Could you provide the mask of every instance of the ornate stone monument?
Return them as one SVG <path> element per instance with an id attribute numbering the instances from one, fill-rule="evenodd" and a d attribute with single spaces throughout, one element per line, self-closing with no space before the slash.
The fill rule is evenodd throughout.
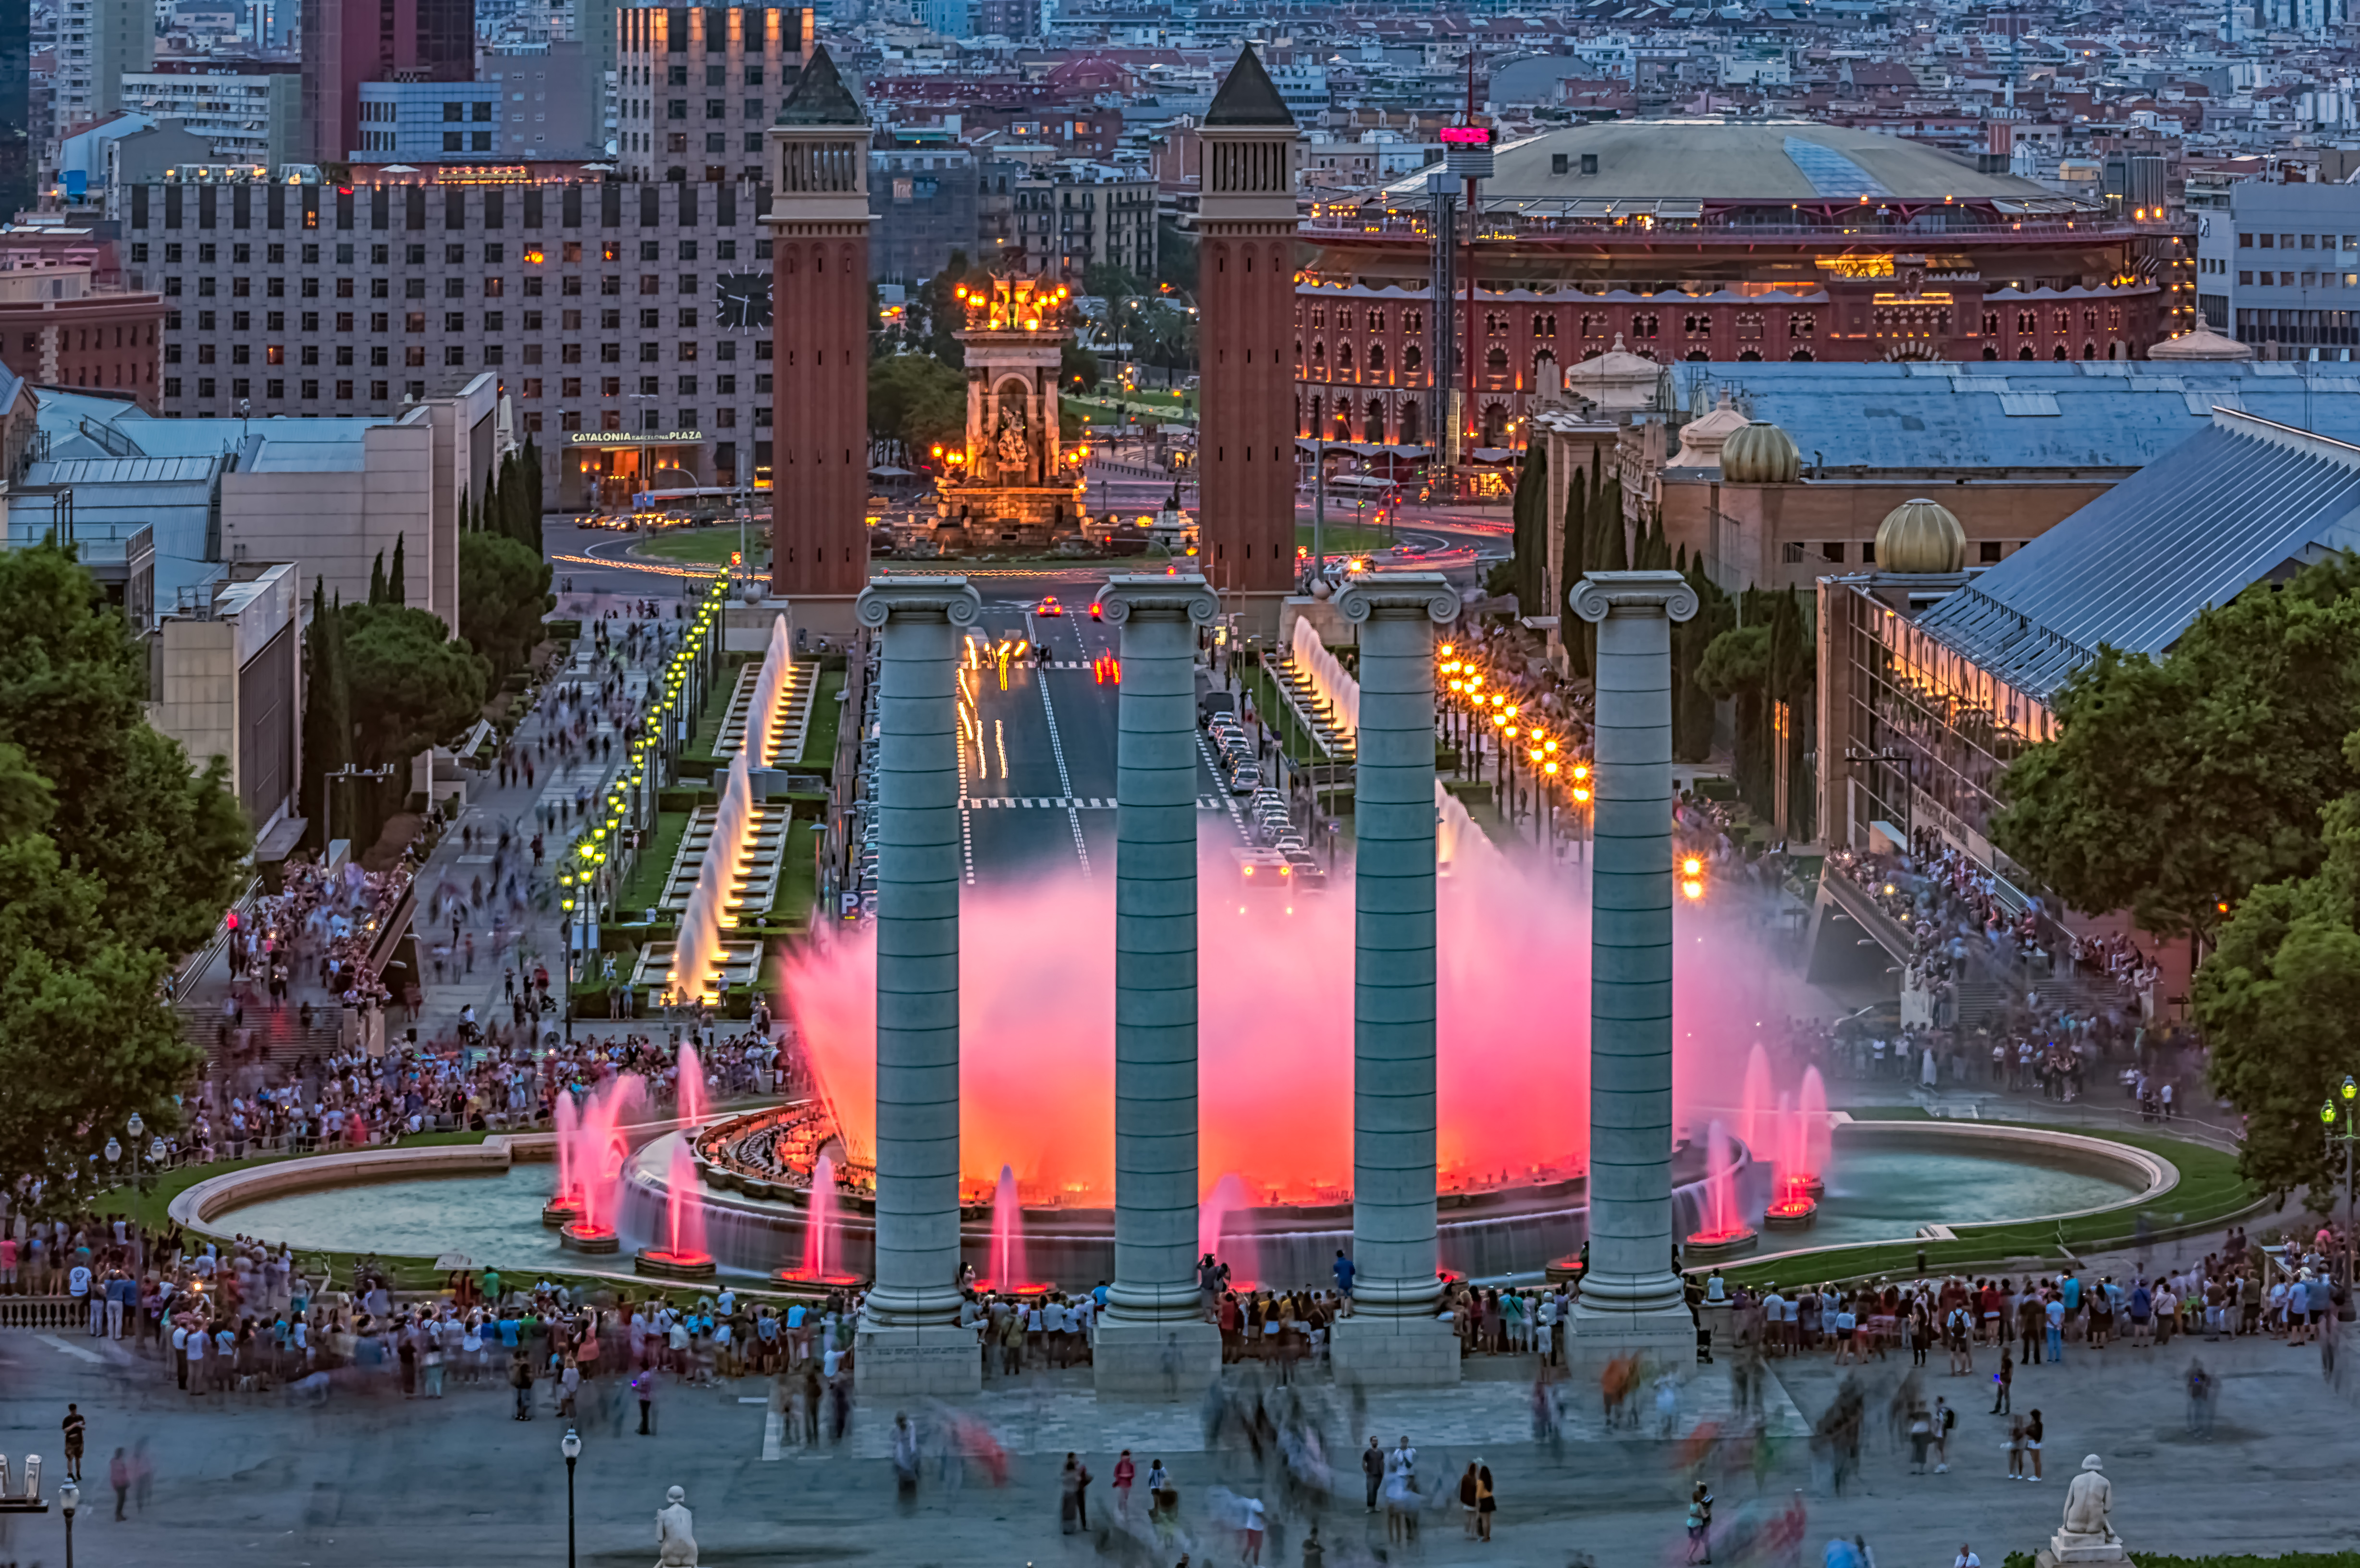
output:
<path id="1" fill-rule="evenodd" d="M 957 301 L 966 312 L 967 328 L 953 334 L 965 345 L 967 377 L 967 416 L 963 447 L 945 455 L 949 470 L 937 488 L 935 537 L 946 544 L 987 549 L 1016 544 L 1043 544 L 1079 529 L 1083 520 L 1083 482 L 1076 456 L 1061 447 L 1059 370 L 1063 347 L 1073 336 L 1061 322 L 1069 301 L 1065 289 L 1045 279 L 1001 277 L 985 287 L 963 289 Z"/>
<path id="2" fill-rule="evenodd" d="M 698 1550 L 693 1532 L 693 1512 L 684 1505 L 684 1488 L 673 1485 L 667 1491 L 667 1506 L 657 1512 L 656 1518 L 660 1553 L 656 1568 L 697 1568 Z"/>
<path id="3" fill-rule="evenodd" d="M 2112 1493 L 2111 1481 L 2103 1475 L 2102 1457 L 2092 1453 L 2082 1460 L 2080 1473 L 2073 1477 L 2067 1491 L 2062 1527 L 2055 1533 L 2049 1547 L 2038 1554 L 2038 1568 L 2054 1568 L 2058 1564 L 2095 1563 L 2125 1563 L 2130 1562 L 2120 1538 L 2112 1530 L 2110 1518 Z"/>

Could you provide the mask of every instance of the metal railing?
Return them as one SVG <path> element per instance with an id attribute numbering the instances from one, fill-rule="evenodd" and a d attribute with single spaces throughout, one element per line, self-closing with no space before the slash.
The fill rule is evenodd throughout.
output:
<path id="1" fill-rule="evenodd" d="M 2148 234 L 2168 234 L 2168 228 L 2097 215 L 2073 220 L 2030 219 L 1940 223 L 1754 223 L 1702 219 L 1655 220 L 1644 223 L 1628 219 L 1494 211 L 1483 213 L 1476 237 L 1480 240 L 1557 240 L 1584 243 L 1619 242 L 1636 244 L 1673 242 L 1748 245 L 1768 240 L 1851 244 L 1937 244 L 1962 239 L 1984 241 L 2110 240 Z M 1425 213 L 1403 212 L 1347 216 L 1313 214 L 1302 224 L 1301 234 L 1312 239 L 1383 238 L 1426 242 L 1432 238 Z"/>

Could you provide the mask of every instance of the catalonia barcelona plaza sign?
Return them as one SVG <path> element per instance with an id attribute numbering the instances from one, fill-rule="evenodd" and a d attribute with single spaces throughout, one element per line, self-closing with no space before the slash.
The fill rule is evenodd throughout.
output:
<path id="1" fill-rule="evenodd" d="M 700 430 L 676 430 L 667 432 L 577 431 L 568 433 L 568 445 L 618 446 L 675 445 L 700 442 L 704 438 Z"/>

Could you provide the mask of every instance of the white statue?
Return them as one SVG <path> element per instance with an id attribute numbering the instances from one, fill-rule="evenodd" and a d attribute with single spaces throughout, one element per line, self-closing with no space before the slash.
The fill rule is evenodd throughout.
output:
<path id="1" fill-rule="evenodd" d="M 683 1487 L 673 1486 L 667 1491 L 667 1506 L 656 1513 L 660 1553 L 657 1568 L 697 1568 L 698 1550 L 693 1532 L 693 1512 L 685 1506 Z"/>
<path id="2" fill-rule="evenodd" d="M 2103 1462 L 2098 1454 L 2086 1455 L 2067 1490 L 2062 1528 L 2054 1535 L 2049 1556 L 2058 1563 L 2120 1562 L 2125 1555 L 2122 1542 L 2112 1530 L 2109 1518 L 2112 1490 L 2109 1479 L 2103 1473 Z"/>

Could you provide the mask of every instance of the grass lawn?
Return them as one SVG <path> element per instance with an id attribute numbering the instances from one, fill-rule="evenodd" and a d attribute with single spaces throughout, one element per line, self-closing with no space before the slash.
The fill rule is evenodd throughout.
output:
<path id="1" fill-rule="evenodd" d="M 836 698 L 845 686 L 846 671 L 833 669 L 820 673 L 814 691 L 813 711 L 798 762 L 807 766 L 830 764 L 833 760 L 843 707 Z"/>
<path id="2" fill-rule="evenodd" d="M 2136 1148 L 2169 1160 L 2180 1172 L 2180 1183 L 2152 1205 L 2137 1204 L 2070 1219 L 1957 1225 L 1957 1241 L 1922 1243 L 1928 1270 L 1954 1273 L 2026 1258 L 2061 1258 L 2067 1250 L 2078 1255 L 2126 1246 L 2136 1240 L 2142 1215 L 2154 1234 L 2173 1230 L 2199 1231 L 2229 1222 L 2267 1196 L 2237 1175 L 2234 1154 L 2147 1132 L 2112 1131 L 1987 1121 L 1976 1125 L 2021 1126 L 2077 1133 Z M 1832 1248 L 1811 1257 L 1723 1269 L 1727 1279 L 1752 1283 L 1773 1278 L 1848 1280 L 1874 1275 L 1915 1275 L 1921 1243 L 1903 1242 Z M 1862 1115 L 1862 1119 L 1920 1119 L 1902 1111 Z M 1776 1245 L 1777 1237 L 1765 1235 L 1765 1250 Z"/>
<path id="3" fill-rule="evenodd" d="M 1365 527 L 1338 520 L 1332 517 L 1322 528 L 1321 546 L 1330 553 L 1354 553 L 1372 551 L 1390 548 L 1396 542 L 1393 530 Z M 1299 547 L 1306 551 L 1311 548 L 1313 531 L 1309 524 L 1297 523 L 1296 539 Z"/>
<path id="4" fill-rule="evenodd" d="M 644 557 L 692 565 L 725 566 L 739 547 L 740 534 L 735 524 L 722 527 L 668 530 L 648 539 L 636 546 L 636 552 Z M 761 529 L 749 528 L 745 535 L 746 546 L 758 567 L 767 560 L 767 539 Z"/>
<path id="5" fill-rule="evenodd" d="M 682 811 L 660 811 L 652 838 L 641 847 L 639 861 L 621 888 L 617 900 L 617 909 L 636 911 L 656 906 L 692 813 Z"/>
<path id="6" fill-rule="evenodd" d="M 1300 727 L 1295 713 L 1267 672 L 1257 666 L 1248 671 L 1247 688 L 1256 710 L 1267 726 L 1276 734 L 1286 755 L 1298 764 L 1324 763 L 1328 759 L 1317 749 L 1308 732 Z"/>
<path id="7" fill-rule="evenodd" d="M 822 838 L 810 822 L 799 818 L 791 825 L 778 889 L 770 913 L 773 921 L 791 924 L 803 931 L 809 931 L 817 885 L 815 842 Z"/>

